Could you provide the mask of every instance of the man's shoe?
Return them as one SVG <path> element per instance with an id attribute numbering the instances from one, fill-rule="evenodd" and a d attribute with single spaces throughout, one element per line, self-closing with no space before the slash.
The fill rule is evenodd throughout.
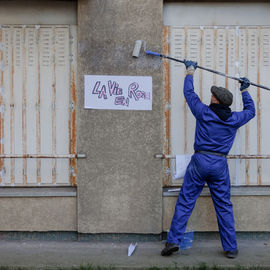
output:
<path id="1" fill-rule="evenodd" d="M 161 251 L 161 255 L 164 256 L 169 256 L 174 252 L 175 252 L 179 250 L 179 245 L 170 243 L 166 243 L 165 248 Z"/>
<path id="2" fill-rule="evenodd" d="M 228 258 L 232 259 L 236 258 L 238 254 L 238 250 L 234 250 L 236 251 L 225 251 L 225 256 Z"/>

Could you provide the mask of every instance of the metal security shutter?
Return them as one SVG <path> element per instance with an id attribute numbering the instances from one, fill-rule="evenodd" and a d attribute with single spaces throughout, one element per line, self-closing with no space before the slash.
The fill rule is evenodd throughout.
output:
<path id="1" fill-rule="evenodd" d="M 75 160 L 76 138 L 76 120 L 75 116 L 76 96 L 76 71 L 75 67 L 76 51 L 76 27 L 65 25 L 42 26 L 36 25 L 5 25 L 0 29 L 1 59 L 1 67 L 0 76 L 1 80 L 0 113 L 1 124 L 0 135 L 1 142 L 0 149 L 0 184 L 4 186 L 67 185 L 75 184 L 76 164 Z"/>
<path id="2" fill-rule="evenodd" d="M 165 49 L 167 42 L 168 46 L 167 52 L 176 58 L 197 61 L 200 65 L 235 76 L 245 76 L 254 82 L 270 86 L 270 27 L 258 26 L 229 26 L 225 27 L 219 26 L 205 26 L 203 27 L 165 27 Z M 256 117 L 238 131 L 237 136 L 230 154 L 243 156 L 229 161 L 232 185 L 270 185 L 270 159 L 261 159 L 261 157 L 269 157 L 270 141 L 269 115 L 270 93 L 265 90 L 251 87 L 249 91 L 255 103 L 257 113 Z M 184 99 L 182 90 L 185 73 L 184 65 L 176 62 L 168 62 L 169 80 L 170 95 L 164 103 L 170 103 L 170 116 L 169 123 L 170 127 L 169 138 L 169 144 L 171 156 L 184 153 L 193 154 L 195 121 Z M 210 88 L 213 84 L 228 88 L 234 95 L 233 110 L 242 110 L 242 99 L 239 90 L 239 83 L 205 71 L 197 70 L 194 82 L 195 89 L 204 103 L 209 104 L 210 100 Z M 179 181 L 171 179 L 169 184 L 179 184 Z M 245 159 L 246 155 L 254 155 L 254 159 Z M 171 172 L 173 172 L 174 162 L 170 161 Z"/>

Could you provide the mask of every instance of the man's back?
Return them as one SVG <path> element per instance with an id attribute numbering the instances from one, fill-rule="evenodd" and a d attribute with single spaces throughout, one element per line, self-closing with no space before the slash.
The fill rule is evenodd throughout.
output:
<path id="1" fill-rule="evenodd" d="M 194 91 L 193 84 L 193 75 L 189 75 L 185 77 L 184 90 L 184 94 L 187 102 L 192 112 L 196 119 L 196 127 L 195 136 L 194 151 L 209 151 L 221 153 L 226 155 L 230 151 L 238 128 L 246 123 L 255 116 L 255 108 L 254 103 L 248 92 L 242 93 L 244 107 L 243 111 L 239 112 L 232 112 L 230 116 L 225 121 L 220 118 L 210 107 L 202 103 L 197 95 Z"/>

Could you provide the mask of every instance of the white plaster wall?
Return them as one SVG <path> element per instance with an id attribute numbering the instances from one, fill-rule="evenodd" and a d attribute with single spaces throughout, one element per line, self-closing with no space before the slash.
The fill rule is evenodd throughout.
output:
<path id="1" fill-rule="evenodd" d="M 233 3 L 228 3 L 165 3 L 164 8 L 164 25 L 178 26 L 203 25 L 270 25 L 270 3 Z"/>
<path id="2" fill-rule="evenodd" d="M 13 1 L 0 1 L 0 24 L 68 24 L 73 25 L 77 24 L 77 1 L 32 1 L 34 0 L 20 1 L 17 0 Z"/>

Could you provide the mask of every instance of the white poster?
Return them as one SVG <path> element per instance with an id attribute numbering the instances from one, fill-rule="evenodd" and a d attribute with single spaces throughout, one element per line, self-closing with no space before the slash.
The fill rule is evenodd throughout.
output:
<path id="1" fill-rule="evenodd" d="M 152 77 L 146 76 L 118 76 L 96 75 L 84 75 L 85 99 L 85 109 L 100 109 L 123 110 L 152 110 Z"/>

